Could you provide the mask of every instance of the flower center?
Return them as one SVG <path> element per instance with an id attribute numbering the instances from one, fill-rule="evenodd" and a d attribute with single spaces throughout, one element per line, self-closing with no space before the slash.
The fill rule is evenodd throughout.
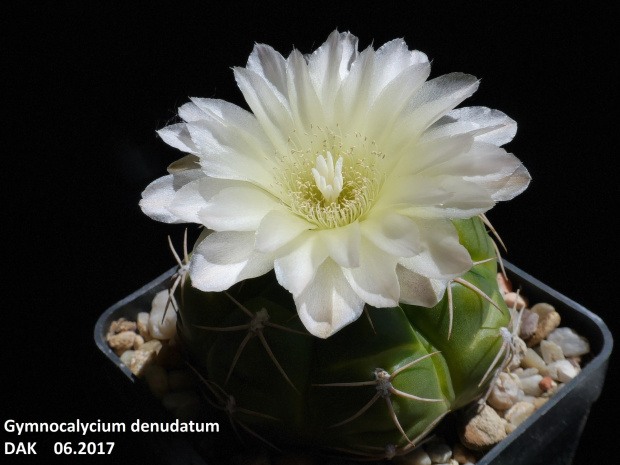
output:
<path id="1" fill-rule="evenodd" d="M 327 151 L 327 161 L 323 155 L 319 155 L 316 160 L 315 168 L 311 168 L 313 173 L 316 185 L 322 194 L 326 203 L 330 204 L 337 201 L 343 187 L 343 179 L 342 172 L 343 158 L 340 156 L 334 167 L 333 159 L 331 152 Z"/>
<path id="2" fill-rule="evenodd" d="M 292 212 L 323 229 L 339 227 L 352 223 L 364 215 L 378 194 L 384 178 L 383 161 L 384 155 L 376 149 L 375 144 L 360 134 L 348 135 L 339 134 L 329 129 L 313 126 L 310 132 L 301 134 L 296 132 L 289 138 L 290 152 L 284 156 L 279 156 L 280 165 L 275 177 L 281 190 L 280 197 Z"/>

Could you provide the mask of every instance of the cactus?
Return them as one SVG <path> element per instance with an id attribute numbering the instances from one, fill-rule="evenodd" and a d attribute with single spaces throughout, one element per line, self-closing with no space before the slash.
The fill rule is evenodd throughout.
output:
<path id="1" fill-rule="evenodd" d="M 461 244 L 467 248 L 474 262 L 471 270 L 448 284 L 449 291 L 434 308 L 426 308 L 403 304 L 393 308 L 377 308 L 366 306 L 365 315 L 328 339 L 317 338 L 307 333 L 299 320 L 292 297 L 279 286 L 273 272 L 241 283 L 224 292 L 202 292 L 189 285 L 175 286 L 178 305 L 178 334 L 192 366 L 202 377 L 208 397 L 229 414 L 237 429 L 274 447 L 309 446 L 348 453 L 358 457 L 392 457 L 410 450 L 447 414 L 479 398 L 485 391 L 491 379 L 490 373 L 497 367 L 502 344 L 500 328 L 509 326 L 510 316 L 498 289 L 496 278 L 496 249 L 481 220 L 476 218 L 454 221 Z"/>
<path id="2" fill-rule="evenodd" d="M 413 448 L 446 414 L 481 396 L 510 353 L 510 314 L 501 299 L 496 280 L 497 252 L 483 225 L 491 226 L 483 214 L 499 202 L 512 199 L 526 188 L 531 177 L 518 159 L 500 147 L 513 139 L 517 123 L 501 112 L 482 107 L 455 108 L 478 88 L 478 79 L 458 72 L 427 81 L 431 63 L 423 52 L 409 50 L 403 40 L 392 40 L 375 51 L 372 46 L 359 53 L 355 35 L 334 31 L 314 53 L 304 56 L 296 49 L 286 59 L 268 45 L 256 44 L 245 68 L 234 68 L 235 77 L 252 113 L 221 100 L 194 98 L 178 110 L 182 121 L 158 131 L 165 142 L 187 153 L 145 189 L 140 205 L 145 213 L 157 221 L 198 223 L 206 228 L 194 245 L 191 260 L 186 251 L 170 293 L 179 304 L 178 332 L 191 364 L 203 379 L 209 401 L 228 414 L 235 428 L 276 448 L 295 446 L 319 447 L 367 459 L 396 456 Z"/>

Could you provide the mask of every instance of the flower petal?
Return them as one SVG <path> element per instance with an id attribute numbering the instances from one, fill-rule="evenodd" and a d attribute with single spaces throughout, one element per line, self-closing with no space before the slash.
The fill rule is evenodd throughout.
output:
<path id="1" fill-rule="evenodd" d="M 326 247 L 329 252 L 329 256 L 342 267 L 350 268 L 359 266 L 360 260 L 360 255 L 361 232 L 359 222 L 355 221 L 354 223 L 341 227 L 317 231 Z"/>
<path id="2" fill-rule="evenodd" d="M 365 239 L 362 244 L 360 256 L 360 266 L 356 268 L 343 268 L 342 272 L 356 294 L 367 303 L 378 308 L 391 307 L 398 305 L 400 289 L 396 272 L 397 257 L 387 253 L 376 247 Z"/>
<path id="3" fill-rule="evenodd" d="M 384 87 L 373 103 L 368 113 L 366 124 L 365 132 L 381 146 L 383 145 L 383 138 L 388 137 L 391 133 L 394 126 L 394 122 L 399 118 L 400 114 L 407 105 L 410 100 L 415 97 L 420 87 L 426 80 L 430 72 L 430 66 L 428 62 L 412 64 L 403 70 L 390 82 Z M 394 156 L 397 154 L 390 154 Z"/>
<path id="4" fill-rule="evenodd" d="M 418 229 L 414 221 L 410 218 L 398 214 L 391 210 L 386 211 L 373 215 L 360 223 L 362 235 L 369 240 L 377 247 L 390 254 L 397 257 L 409 257 L 419 253 L 421 249 Z"/>
<path id="5" fill-rule="evenodd" d="M 308 66 L 310 78 L 323 108 L 326 119 L 325 123 L 329 125 L 335 122 L 332 118 L 334 113 L 334 102 L 343 80 L 348 74 L 352 64 L 358 56 L 357 49 L 358 41 L 356 37 L 349 33 L 339 33 L 335 31 L 330 34 L 326 42 L 310 55 L 308 59 Z"/>
<path id="6" fill-rule="evenodd" d="M 199 238 L 190 262 L 190 274 L 193 286 L 203 291 L 222 291 L 243 280 L 263 275 L 273 268 L 273 255 L 260 253 L 254 249 L 254 232 L 216 232 L 204 234 Z"/>
<path id="7" fill-rule="evenodd" d="M 364 302 L 353 290 L 343 275 L 340 267 L 330 259 L 324 261 L 318 270 L 313 281 L 299 296 L 295 297 L 295 301 L 301 321 L 309 332 L 315 336 L 322 338 L 327 338 L 354 321 L 360 316 L 363 310 Z"/>
<path id="8" fill-rule="evenodd" d="M 462 218 L 471 218 L 487 211 L 493 207 L 496 203 L 486 189 L 472 182 L 467 181 L 455 176 L 443 176 L 438 178 L 438 182 L 442 188 L 455 193 L 454 196 L 439 205 L 428 207 L 422 207 L 428 212 L 434 211 L 444 218 L 449 218 L 453 219 Z"/>
<path id="9" fill-rule="evenodd" d="M 420 232 L 420 237 L 423 248 L 421 253 L 413 257 L 400 258 L 398 263 L 409 270 L 432 279 L 447 280 L 460 276 L 472 267 L 472 261 L 467 249 L 460 244 L 457 230 L 450 221 L 441 219 L 431 220 L 416 219 Z"/>
<path id="10" fill-rule="evenodd" d="M 401 265 L 397 265 L 396 270 L 401 291 L 400 297 L 400 301 L 407 304 L 421 306 L 429 308 L 433 307 L 442 299 L 445 292 L 448 281 L 432 279 L 428 278 L 406 268 Z"/>
<path id="11" fill-rule="evenodd" d="M 334 109 L 334 121 L 346 132 L 353 131 L 363 125 L 369 108 L 369 93 L 375 62 L 375 51 L 370 46 L 362 52 L 352 64 L 348 74 L 344 79 L 337 94 Z"/>
<path id="12" fill-rule="evenodd" d="M 370 102 L 373 103 L 386 86 L 404 70 L 413 64 L 428 63 L 428 58 L 424 53 L 417 51 L 410 51 L 403 39 L 395 39 L 381 46 L 375 53 L 375 72 L 372 77 L 369 95 Z"/>
<path id="13" fill-rule="evenodd" d="M 223 189 L 209 200 L 199 213 L 199 217 L 202 223 L 209 228 L 220 231 L 256 231 L 265 215 L 271 211 L 282 208 L 281 204 L 275 199 L 264 191 L 248 183 L 243 183 L 236 186 Z"/>
<path id="14" fill-rule="evenodd" d="M 480 82 L 473 76 L 461 73 L 451 73 L 431 80 L 424 83 L 414 97 L 408 103 L 395 125 L 393 135 L 390 139 L 390 147 L 385 149 L 391 151 L 401 150 L 407 153 L 417 142 L 419 135 L 440 118 L 474 93 Z"/>
<path id="15" fill-rule="evenodd" d="M 320 265 L 328 258 L 329 254 L 327 249 L 318 235 L 313 232 L 307 232 L 299 236 L 285 248 L 285 251 L 279 251 L 282 255 L 278 256 L 274 262 L 274 268 L 278 282 L 295 296 L 301 294 L 312 281 Z"/>
<path id="16" fill-rule="evenodd" d="M 168 206 L 168 210 L 179 218 L 186 222 L 193 222 L 201 224 L 203 220 L 200 216 L 201 210 L 207 206 L 209 201 L 223 190 L 234 187 L 244 187 L 248 184 L 241 181 L 213 178 L 204 176 L 185 185 L 178 190 Z"/>
<path id="17" fill-rule="evenodd" d="M 467 152 L 464 152 L 442 163 L 429 168 L 423 173 L 429 176 L 436 176 L 449 175 L 461 177 L 471 182 L 479 183 L 477 181 L 500 179 L 511 174 L 521 163 L 517 158 L 507 152 L 503 149 L 491 144 L 479 142 L 475 142 Z"/>
<path id="18" fill-rule="evenodd" d="M 512 174 L 500 180 L 499 180 L 481 184 L 481 187 L 485 188 L 490 194 L 493 200 L 498 201 L 505 201 L 510 200 L 520 194 L 528 187 L 531 177 L 527 169 L 523 165 L 519 165 Z"/>
<path id="19" fill-rule="evenodd" d="M 276 51 L 270 46 L 263 44 L 256 44 L 248 60 L 246 68 L 262 77 L 274 86 L 280 94 L 284 96 L 288 94 L 286 78 L 286 62 L 284 58 L 280 53 Z"/>
<path id="20" fill-rule="evenodd" d="M 195 154 L 199 154 L 199 149 L 193 142 L 189 131 L 184 123 L 180 123 L 167 126 L 157 131 L 157 133 L 167 144 L 184 152 Z"/>
<path id="21" fill-rule="evenodd" d="M 514 137 L 517 130 L 517 126 L 516 122 L 500 111 L 478 106 L 454 109 L 436 122 L 429 130 L 425 132 L 424 139 L 431 139 L 467 133 L 476 131 L 479 135 L 474 138 L 478 141 L 489 143 L 497 146 L 501 146 L 511 141 Z"/>
<path id="22" fill-rule="evenodd" d="M 188 170 L 164 176 L 154 181 L 146 187 L 142 194 L 142 199 L 139 204 L 144 213 L 155 220 L 167 223 L 183 223 L 185 220 L 171 212 L 168 208 L 174 199 L 179 189 L 188 184 L 201 177 L 204 174 L 199 170 Z"/>
<path id="23" fill-rule="evenodd" d="M 264 253 L 274 252 L 288 243 L 307 230 L 315 229 L 317 226 L 312 224 L 288 211 L 275 210 L 268 213 L 262 220 L 256 232 L 256 240 L 255 245 L 256 249 Z"/>
<path id="24" fill-rule="evenodd" d="M 323 110 L 311 81 L 306 61 L 299 51 L 294 50 L 289 57 L 287 61 L 287 80 L 291 110 L 298 128 L 310 129 L 312 125 L 324 126 L 324 121 Z"/>
<path id="25" fill-rule="evenodd" d="M 199 150 L 200 158 L 200 165 L 207 175 L 214 177 L 243 180 L 247 180 L 268 190 L 275 191 L 273 175 L 274 163 L 266 154 L 270 149 L 258 139 L 238 128 L 212 118 L 187 124 L 187 126 L 192 138 Z"/>
<path id="26" fill-rule="evenodd" d="M 263 129 L 272 143 L 280 153 L 286 153 L 287 149 L 286 142 L 294 129 L 290 106 L 286 98 L 274 86 L 259 75 L 249 70 L 241 68 L 234 68 L 236 81 L 246 100 Z"/>

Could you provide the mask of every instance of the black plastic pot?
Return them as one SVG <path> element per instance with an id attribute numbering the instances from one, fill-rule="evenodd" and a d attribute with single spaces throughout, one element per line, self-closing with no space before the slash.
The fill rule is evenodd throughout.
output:
<path id="1" fill-rule="evenodd" d="M 554 306 L 562 317 L 562 325 L 574 328 L 590 341 L 592 356 L 580 374 L 555 395 L 504 440 L 487 453 L 477 465 L 567 465 L 571 464 L 591 407 L 601 393 L 613 343 L 610 331 L 600 318 L 580 305 L 555 291 L 510 263 L 504 262 L 508 274 L 514 285 L 519 286 L 531 302 L 547 302 Z M 135 378 L 129 370 L 109 347 L 105 338 L 112 321 L 122 317 L 135 320 L 137 313 L 149 310 L 155 293 L 165 288 L 175 270 L 172 269 L 106 310 L 97 321 L 94 334 L 96 343 L 108 360 L 112 373 L 113 384 L 121 396 L 148 414 L 149 421 L 155 421 L 156 416 L 164 420 L 167 416 L 162 406 Z M 149 446 L 162 463 L 205 465 L 215 465 L 199 455 L 189 439 L 180 433 L 152 435 Z"/>

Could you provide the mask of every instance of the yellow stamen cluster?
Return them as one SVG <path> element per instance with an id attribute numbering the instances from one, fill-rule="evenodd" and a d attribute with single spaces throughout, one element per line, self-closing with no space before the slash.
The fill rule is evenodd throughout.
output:
<path id="1" fill-rule="evenodd" d="M 313 133 L 295 134 L 289 138 L 290 152 L 284 156 L 279 156 L 280 165 L 276 174 L 281 192 L 280 198 L 294 213 L 323 229 L 345 226 L 359 219 L 366 213 L 377 196 L 384 179 L 383 160 L 385 155 L 376 149 L 375 144 L 360 134 L 348 135 L 340 135 L 329 129 L 313 126 Z M 335 199 L 325 194 L 317 184 L 317 170 L 320 164 L 332 163 L 331 170 L 341 160 L 342 188 Z"/>

